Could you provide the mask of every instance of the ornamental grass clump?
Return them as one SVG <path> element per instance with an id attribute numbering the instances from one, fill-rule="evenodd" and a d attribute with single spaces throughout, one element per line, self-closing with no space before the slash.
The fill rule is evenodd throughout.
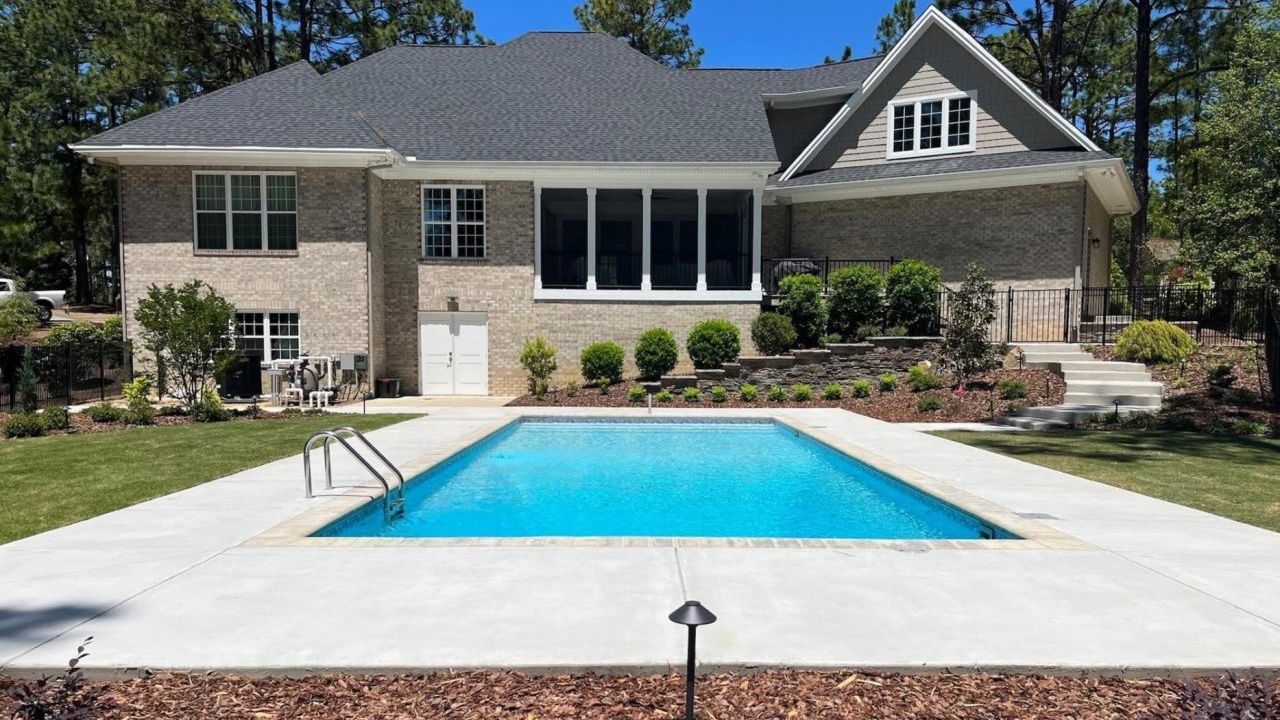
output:
<path id="1" fill-rule="evenodd" d="M 674 399 L 674 397 L 670 390 L 664 388 L 654 395 L 655 400 L 661 403 L 671 403 Z"/>
<path id="2" fill-rule="evenodd" d="M 1005 400 L 1022 399 L 1028 397 L 1028 386 L 1026 382 L 1021 380 L 1011 379 L 999 381 L 997 387 L 1000 397 Z"/>
<path id="3" fill-rule="evenodd" d="M 770 401 L 777 402 L 782 402 L 786 400 L 788 396 L 786 391 L 781 385 L 774 385 L 770 387 L 767 397 Z"/>
<path id="4" fill-rule="evenodd" d="M 908 379 L 911 390 L 918 393 L 941 388 L 944 384 L 942 377 L 933 372 L 929 366 L 923 363 L 910 367 L 908 374 Z"/>
<path id="5" fill-rule="evenodd" d="M 865 398 L 870 397 L 872 388 L 871 380 L 863 379 L 856 379 L 850 385 L 850 391 L 852 396 L 856 398 Z"/>
<path id="6" fill-rule="evenodd" d="M 712 402 L 717 404 L 726 402 L 729 398 L 729 392 L 724 386 L 716 386 L 710 389 L 710 395 Z"/>
<path id="7" fill-rule="evenodd" d="M 639 403 L 644 401 L 647 394 L 647 392 L 644 387 L 636 385 L 638 386 L 631 386 L 628 391 L 628 401 L 634 403 Z"/>
<path id="8" fill-rule="evenodd" d="M 842 399 L 844 395 L 844 388 L 838 383 L 831 383 L 826 385 L 823 391 L 823 395 L 825 399 L 834 401 Z"/>
<path id="9" fill-rule="evenodd" d="M 747 383 L 741 386 L 739 393 L 739 399 L 745 402 L 754 402 L 758 399 L 759 391 L 758 387 L 756 385 Z"/>
<path id="10" fill-rule="evenodd" d="M 797 384 L 792 387 L 792 398 L 798 402 L 806 402 L 812 399 L 813 392 L 811 386 L 807 384 Z"/>
<path id="11" fill-rule="evenodd" d="M 698 387 L 685 387 L 682 392 L 682 396 L 685 403 L 698 403 L 701 399 L 701 393 Z"/>

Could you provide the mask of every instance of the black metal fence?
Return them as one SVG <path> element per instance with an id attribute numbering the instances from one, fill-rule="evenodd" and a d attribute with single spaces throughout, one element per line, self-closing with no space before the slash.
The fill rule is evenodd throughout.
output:
<path id="1" fill-rule="evenodd" d="M 1205 288 L 1194 286 L 1142 286 L 1127 288 L 1004 289 L 996 292 L 996 318 L 989 330 L 989 337 L 996 342 L 1078 342 L 1107 345 L 1113 343 L 1120 332 L 1137 320 L 1165 320 L 1181 327 L 1202 345 L 1239 345 L 1263 342 L 1270 304 L 1274 302 L 1275 294 L 1270 288 L 1248 287 Z M 939 324 L 944 326 L 949 317 L 954 291 L 943 290 L 939 308 Z"/>
<path id="2" fill-rule="evenodd" d="M 899 260 L 893 257 L 885 259 L 834 259 L 829 257 L 817 258 L 776 258 L 762 260 L 762 282 L 766 293 L 777 294 L 779 284 L 783 278 L 791 275 L 804 274 L 816 275 L 822 279 L 825 291 L 828 287 L 830 274 L 842 268 L 857 265 L 864 265 L 885 273 Z"/>
<path id="3" fill-rule="evenodd" d="M 1273 405 L 1280 406 L 1280 294 L 1272 293 L 1271 301 L 1266 307 L 1264 314 L 1265 357 L 1267 368 L 1267 376 L 1269 384 L 1269 391 Z"/>
<path id="4" fill-rule="evenodd" d="M 103 342 L 97 344 L 56 347 L 31 346 L 30 350 L 37 378 L 36 397 L 38 407 L 58 406 L 102 401 L 122 394 L 123 385 L 132 379 L 132 354 L 129 344 L 120 342 Z M 20 409 L 22 403 L 20 377 L 26 348 L 21 346 L 0 347 L 0 413 Z"/>

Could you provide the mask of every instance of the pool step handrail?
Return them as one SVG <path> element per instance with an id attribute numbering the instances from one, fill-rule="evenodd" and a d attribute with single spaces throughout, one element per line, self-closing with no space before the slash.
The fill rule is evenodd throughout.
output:
<path id="1" fill-rule="evenodd" d="M 313 489 L 310 454 L 317 441 L 323 441 L 323 447 L 326 489 L 333 489 L 330 446 L 332 441 L 336 441 L 348 451 L 384 488 L 383 503 L 383 510 L 385 518 L 392 520 L 404 513 L 404 486 L 402 474 L 356 430 L 344 426 L 329 430 L 319 431 L 311 435 L 305 443 L 303 453 L 305 492 L 305 497 L 313 498 Z M 356 437 L 388 466 L 393 470 L 398 481 L 397 485 L 393 488 L 384 475 L 379 471 L 360 453 L 348 443 L 344 435 Z"/>

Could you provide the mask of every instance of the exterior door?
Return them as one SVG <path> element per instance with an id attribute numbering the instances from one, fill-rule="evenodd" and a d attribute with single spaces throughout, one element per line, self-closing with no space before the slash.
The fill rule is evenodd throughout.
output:
<path id="1" fill-rule="evenodd" d="M 488 395 L 487 372 L 487 316 L 483 313 L 464 313 L 432 312 L 420 314 L 420 393 L 424 395 Z"/>

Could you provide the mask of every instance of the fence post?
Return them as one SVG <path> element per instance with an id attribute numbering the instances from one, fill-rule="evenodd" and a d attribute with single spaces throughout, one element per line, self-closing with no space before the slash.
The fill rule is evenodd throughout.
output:
<path id="1" fill-rule="evenodd" d="M 1013 314 L 1013 305 L 1014 301 L 1013 294 L 1013 289 L 1010 285 L 1007 290 L 1006 313 L 1006 343 L 1012 343 Z"/>
<path id="2" fill-rule="evenodd" d="M 68 406 L 73 404 L 73 397 L 72 393 L 73 383 L 74 351 L 74 346 L 70 344 L 67 346 L 66 361 L 66 403 Z"/>
<path id="3" fill-rule="evenodd" d="M 822 281 L 823 279 L 823 288 L 826 292 L 829 286 L 828 284 L 830 264 L 830 258 L 828 256 L 824 258 Z"/>
<path id="4" fill-rule="evenodd" d="M 1196 320 L 1196 340 L 1197 344 L 1202 343 L 1204 319 L 1204 287 L 1198 287 L 1198 304 Z"/>
<path id="5" fill-rule="evenodd" d="M 1063 332 L 1063 342 L 1066 343 L 1070 342 L 1070 321 L 1071 295 L 1072 288 L 1065 288 L 1064 297 Z"/>
<path id="6" fill-rule="evenodd" d="M 1107 346 L 1107 328 L 1109 323 L 1110 303 L 1110 295 L 1111 289 L 1109 285 L 1104 290 L 1104 300 L 1101 319 L 1101 345 Z"/>
<path id="7" fill-rule="evenodd" d="M 105 367 L 104 342 L 100 341 L 99 344 L 99 375 L 100 401 L 105 401 Z"/>

